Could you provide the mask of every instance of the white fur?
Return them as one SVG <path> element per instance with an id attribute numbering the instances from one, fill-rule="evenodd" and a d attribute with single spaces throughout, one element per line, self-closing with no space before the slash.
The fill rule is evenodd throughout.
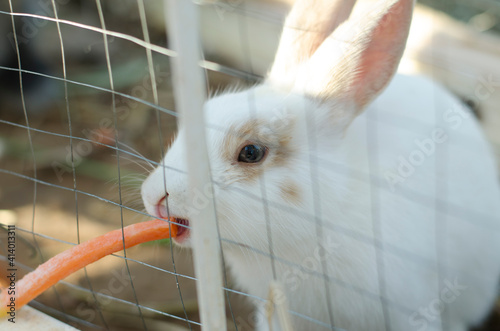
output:
<path id="1" fill-rule="evenodd" d="M 333 92 L 334 81 L 315 87 L 328 76 L 318 78 L 312 84 L 296 83 L 294 89 L 273 85 L 273 80 L 245 91 L 220 95 L 207 102 L 205 112 L 208 125 L 207 142 L 215 192 L 216 208 L 225 258 L 237 286 L 251 295 L 266 298 L 274 264 L 277 278 L 285 285 L 291 310 L 328 325 L 332 316 L 335 328 L 359 331 L 408 330 L 463 331 L 482 320 L 489 311 L 496 296 L 500 269 L 500 192 L 492 153 L 476 121 L 455 98 L 439 86 L 425 78 L 396 75 L 379 96 L 385 84 L 376 83 L 380 90 L 363 87 L 349 95 L 360 84 L 371 84 L 370 78 Z M 194 202 L 188 199 L 183 129 L 164 158 L 165 169 L 157 168 L 143 184 L 142 193 L 147 212 L 156 216 L 158 203 L 165 195 L 164 182 L 169 193 L 168 202 L 170 215 L 188 218 L 211 192 L 200 192 Z M 253 119 L 261 120 L 252 140 L 261 141 L 258 135 L 289 134 L 291 150 L 284 164 L 270 165 L 275 149 L 269 148 L 270 156 L 257 166 L 264 169 L 258 178 L 250 179 L 235 175 L 234 170 L 242 165 L 227 161 L 222 157 L 229 128 L 236 128 Z M 435 144 L 434 150 L 429 149 L 411 175 L 403 176 L 398 171 L 401 160 L 418 154 L 418 142 L 430 142 L 436 131 L 448 138 Z M 290 201 L 281 194 L 280 185 L 291 181 L 299 186 L 299 202 Z M 293 315 L 295 330 L 318 330 L 329 329 L 312 321 Z M 381 75 L 389 82 L 400 56 Z M 351 53 L 362 58 L 369 55 L 370 49 L 360 45 L 360 50 Z M 261 322 L 256 328 L 268 331 L 261 305 Z M 398 52 L 406 37 L 402 37 L 389 52 Z M 362 113 L 355 105 L 364 105 L 367 95 L 371 101 Z M 321 274 L 327 275 L 329 292 Z M 405 29 L 408 22 L 395 22 Z M 271 141 L 269 146 L 279 146 L 279 141 Z M 328 313 L 327 296 L 333 311 Z M 390 5 L 406 2 L 391 0 Z M 280 330 L 275 319 L 273 330 Z M 353 79 L 345 72 L 347 83 Z M 269 258 L 271 248 L 275 258 Z M 356 68 L 352 63 L 345 68 Z M 384 38 L 375 34 L 371 38 Z M 315 58 L 325 58 L 320 53 Z"/>

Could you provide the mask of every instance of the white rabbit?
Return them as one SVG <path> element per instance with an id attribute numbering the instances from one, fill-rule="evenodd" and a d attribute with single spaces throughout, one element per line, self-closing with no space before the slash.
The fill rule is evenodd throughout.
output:
<path id="1" fill-rule="evenodd" d="M 394 75 L 404 49 L 414 4 L 412 0 L 386 0 L 365 16 L 347 20 L 355 0 L 298 0 L 288 17 L 273 67 L 265 83 L 242 91 L 233 91 L 214 97 L 206 103 L 207 139 L 219 227 L 226 262 L 238 287 L 253 296 L 266 299 L 269 282 L 275 278 L 285 285 L 295 330 L 409 330 L 439 330 L 462 331 L 479 322 L 488 314 L 496 297 L 500 270 L 500 194 L 494 159 L 477 123 L 461 103 L 439 86 L 424 78 Z M 186 225 L 200 203 L 205 203 L 203 192 L 193 201 L 188 199 L 183 128 L 167 153 L 163 166 L 156 169 L 143 184 L 142 195 L 148 214 L 167 217 L 165 183 L 169 214 Z M 258 330 L 268 330 L 262 303 L 258 305 Z M 190 231 L 186 229 L 175 241 L 182 246 L 190 246 Z M 280 330 L 277 320 L 272 321 L 272 330 Z"/>

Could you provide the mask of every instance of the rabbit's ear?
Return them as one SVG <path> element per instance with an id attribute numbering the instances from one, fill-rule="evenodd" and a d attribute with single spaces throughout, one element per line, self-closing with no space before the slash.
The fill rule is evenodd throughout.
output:
<path id="1" fill-rule="evenodd" d="M 342 99 L 347 102 L 352 103 L 355 109 L 348 115 L 353 117 L 358 113 L 383 90 L 392 78 L 397 68 L 404 50 L 409 31 L 414 0 L 385 0 L 382 5 L 355 20 L 351 19 L 343 24 L 334 31 L 317 50 L 300 72 L 295 87 L 302 92 L 325 101 Z"/>
<path id="2" fill-rule="evenodd" d="M 298 68 L 301 63 L 309 59 L 325 39 L 343 22 L 348 18 L 356 1 L 354 0 L 297 0 L 285 21 L 284 28 L 280 41 L 273 65 L 268 75 L 268 79 L 275 84 L 284 85 L 293 85 Z"/>

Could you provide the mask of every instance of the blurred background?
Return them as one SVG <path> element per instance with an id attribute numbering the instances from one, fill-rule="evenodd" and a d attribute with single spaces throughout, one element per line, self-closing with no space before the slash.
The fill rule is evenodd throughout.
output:
<path id="1" fill-rule="evenodd" d="M 52 256 L 75 244 L 127 225 L 149 219 L 144 212 L 140 195 L 140 184 L 161 158 L 177 129 L 169 61 L 163 4 L 161 0 L 144 1 L 145 15 L 141 17 L 137 0 L 108 0 L 102 2 L 102 13 L 108 35 L 109 58 L 106 53 L 98 7 L 94 1 L 56 0 L 64 51 L 64 58 L 51 0 L 17 0 L 11 10 L 7 1 L 0 2 L 0 277 L 4 278 L 5 267 L 6 226 L 17 225 L 17 260 L 20 276 Z M 71 276 L 32 302 L 32 306 L 82 330 L 106 329 L 115 330 L 197 330 L 199 321 L 190 251 L 171 248 L 171 243 L 166 240 L 142 245 L 128 250 L 125 260 L 123 253 L 108 257 Z M 401 65 L 401 72 L 428 75 L 439 81 L 464 101 L 478 116 L 495 152 L 500 157 L 500 0 L 421 0 L 417 9 L 405 58 Z M 222 0 L 218 1 L 199 1 L 202 15 L 202 40 L 209 93 L 233 84 L 250 85 L 261 79 L 272 61 L 283 22 L 292 0 Z M 249 300 L 240 294 L 228 291 L 228 324 L 231 329 L 252 330 L 255 323 Z M 139 41 L 145 40 L 144 23 L 153 49 L 153 66 L 149 68 L 145 47 Z M 495 312 L 482 330 L 500 330 L 500 305 Z M 156 84 L 158 95 L 157 103 L 153 91 Z M 360 1 L 360 7 L 373 1 Z M 114 89 L 110 83 L 110 70 Z"/>

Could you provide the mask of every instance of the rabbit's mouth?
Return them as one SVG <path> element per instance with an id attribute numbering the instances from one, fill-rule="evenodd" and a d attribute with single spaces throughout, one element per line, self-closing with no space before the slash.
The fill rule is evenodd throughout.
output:
<path id="1" fill-rule="evenodd" d="M 176 235 L 173 239 L 176 243 L 181 244 L 185 243 L 187 239 L 188 239 L 190 235 L 190 231 L 189 220 L 181 217 L 178 217 L 168 213 L 167 209 L 165 206 L 165 197 L 163 197 L 156 206 L 156 216 L 165 219 L 173 218 L 177 224 L 177 231 Z"/>
<path id="2" fill-rule="evenodd" d="M 181 243 L 185 242 L 188 238 L 190 234 L 189 220 L 181 218 L 175 217 L 175 222 L 179 225 L 177 228 L 177 234 L 175 238 L 174 239 L 177 243 Z"/>

